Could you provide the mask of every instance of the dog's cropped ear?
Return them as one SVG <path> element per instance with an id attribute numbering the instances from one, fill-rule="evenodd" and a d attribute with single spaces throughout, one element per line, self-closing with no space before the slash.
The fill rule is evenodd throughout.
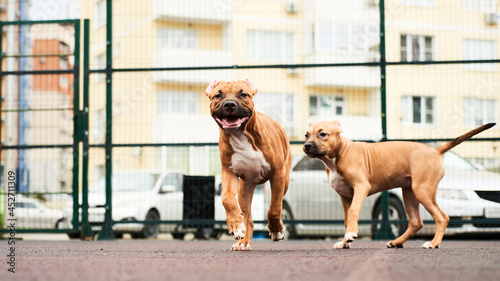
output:
<path id="1" fill-rule="evenodd" d="M 206 89 L 205 92 L 208 97 L 210 97 L 210 93 L 214 90 L 221 80 L 216 80 L 218 79 L 214 80 L 213 80 Z"/>
<path id="2" fill-rule="evenodd" d="M 339 133 L 342 133 L 343 132 L 341 124 L 337 121 L 335 120 L 331 122 L 334 126 L 336 130 L 337 129 Z"/>
<path id="3" fill-rule="evenodd" d="M 249 79 L 247 78 L 242 78 L 244 79 L 239 79 L 245 82 L 250 88 L 253 92 L 254 96 L 257 93 L 258 89 L 254 83 Z"/>

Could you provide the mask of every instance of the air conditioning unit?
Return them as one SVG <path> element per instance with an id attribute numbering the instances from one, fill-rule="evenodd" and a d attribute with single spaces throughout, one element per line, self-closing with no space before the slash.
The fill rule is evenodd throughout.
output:
<path id="1" fill-rule="evenodd" d="M 485 16 L 485 21 L 487 24 L 494 25 L 498 24 L 499 20 L 499 15 L 498 15 L 494 13 L 486 13 Z"/>
<path id="2" fill-rule="evenodd" d="M 378 6 L 380 1 L 378 0 L 367 0 L 367 4 L 370 6 Z"/>
<path id="3" fill-rule="evenodd" d="M 297 0 L 287 0 L 285 4 L 285 9 L 287 13 L 295 13 L 299 11 L 299 5 Z"/>
<path id="4" fill-rule="evenodd" d="M 300 68 L 286 68 L 286 74 L 289 75 L 299 75 L 300 73 Z"/>

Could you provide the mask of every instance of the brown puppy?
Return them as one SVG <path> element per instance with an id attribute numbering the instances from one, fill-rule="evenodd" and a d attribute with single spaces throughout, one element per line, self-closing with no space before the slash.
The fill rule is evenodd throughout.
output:
<path id="1" fill-rule="evenodd" d="M 419 203 L 421 203 L 432 216 L 436 224 L 436 232 L 432 241 L 423 244 L 422 248 L 438 248 L 442 240 L 449 218 L 437 205 L 435 196 L 437 187 L 445 172 L 443 161 L 443 154 L 462 142 L 483 131 L 492 127 L 496 123 L 490 123 L 479 127 L 459 137 L 436 149 L 420 143 L 412 142 L 391 142 L 373 143 L 354 142 L 341 136 L 342 130 L 339 121 L 319 122 L 311 123 L 305 136 L 306 140 L 303 151 L 311 158 L 316 157 L 325 164 L 329 182 L 340 196 L 343 205 L 346 231 L 343 241 L 335 244 L 333 248 L 349 248 L 352 241 L 357 238 L 359 214 L 363 202 L 366 197 L 375 193 L 398 187 L 402 188 L 404 203 L 409 219 L 408 227 L 405 233 L 394 240 L 387 243 L 387 247 L 400 247 L 424 225 L 419 212 Z"/>
<path id="2" fill-rule="evenodd" d="M 271 203 L 268 213 L 268 227 L 273 241 L 278 241 L 284 238 L 284 227 L 281 216 L 283 198 L 288 188 L 291 163 L 291 152 L 289 142 L 284 130 L 276 121 L 254 109 L 253 97 L 257 91 L 255 85 L 248 79 L 233 81 L 221 81 L 215 80 L 206 88 L 206 93 L 211 101 L 210 110 L 212 116 L 220 127 L 219 149 L 222 166 L 222 202 L 226 212 L 226 219 L 229 233 L 234 235 L 234 239 L 242 239 L 232 246 L 231 250 L 251 250 L 251 240 L 254 228 L 251 213 L 251 203 L 256 184 L 262 184 L 269 179 L 271 186 Z"/>

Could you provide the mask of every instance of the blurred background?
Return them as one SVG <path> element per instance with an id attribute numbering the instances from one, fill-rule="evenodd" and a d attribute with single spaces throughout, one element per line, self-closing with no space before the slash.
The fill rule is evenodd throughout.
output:
<path id="1" fill-rule="evenodd" d="M 500 78 L 498 66 L 500 50 L 500 3 L 495 0 L 354 0 L 350 1 L 314 0 L 185 0 L 108 1 L 104 0 L 2 0 L 0 5 L 2 34 L 1 88 L 1 166 L 2 202 L 0 214 L 4 223 L 8 218 L 8 171 L 15 171 L 16 213 L 19 228 L 26 232 L 68 233 L 70 237 L 85 237 L 101 231 L 106 212 L 115 237 L 129 232 L 134 237 L 152 238 L 163 231 L 181 239 L 188 232 L 200 238 L 216 238 L 223 232 L 225 216 L 220 200 L 220 165 L 218 145 L 218 127 L 209 114 L 209 102 L 204 90 L 213 79 L 232 80 L 249 77 L 259 89 L 254 99 L 257 110 L 276 119 L 285 129 L 292 143 L 294 161 L 289 192 L 285 198 L 285 211 L 290 237 L 334 236 L 343 234 L 343 213 L 338 196 L 328 185 L 322 164 L 303 157 L 302 146 L 305 130 L 311 121 L 338 120 L 342 125 L 345 137 L 360 141 L 411 140 L 437 146 L 482 124 L 499 120 Z M 447 234 L 475 233 L 500 233 L 500 125 L 455 148 L 445 159 L 447 173 L 438 190 L 438 202 L 452 219 Z M 364 236 L 376 237 L 382 206 L 377 194 L 366 201 L 362 215 Z M 394 235 L 405 229 L 405 215 L 400 190 L 389 193 L 388 211 Z M 254 200 L 254 217 L 264 232 L 269 198 L 268 183 L 258 188 Z M 429 223 L 422 233 L 433 233 L 431 217 L 422 209 Z M 106 197 L 106 184 L 111 187 L 113 204 Z M 89 20 L 87 29 L 83 19 Z"/>

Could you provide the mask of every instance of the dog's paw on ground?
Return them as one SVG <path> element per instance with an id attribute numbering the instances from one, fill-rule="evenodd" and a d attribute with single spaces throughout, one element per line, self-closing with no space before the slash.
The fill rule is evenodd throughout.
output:
<path id="1" fill-rule="evenodd" d="M 431 242 L 425 242 L 421 247 L 425 249 L 435 249 L 439 248 L 439 245 L 435 246 L 433 246 Z"/>
<path id="2" fill-rule="evenodd" d="M 402 244 L 394 244 L 393 241 L 389 241 L 391 242 L 388 242 L 385 244 L 387 248 L 402 248 L 405 246 Z"/>
<path id="3" fill-rule="evenodd" d="M 336 249 L 349 249 L 351 245 L 351 243 L 346 243 L 345 245 L 343 241 L 342 241 L 340 242 L 335 243 L 333 247 L 331 248 Z"/>
<path id="4" fill-rule="evenodd" d="M 283 240 L 285 237 L 285 228 L 284 228 L 279 232 L 269 232 L 269 235 L 273 241 L 274 242 L 279 242 L 279 240 Z"/>
<path id="5" fill-rule="evenodd" d="M 231 250 L 234 251 L 250 251 L 251 249 L 251 245 L 250 243 L 240 242 L 236 242 L 236 243 L 232 245 Z"/>

